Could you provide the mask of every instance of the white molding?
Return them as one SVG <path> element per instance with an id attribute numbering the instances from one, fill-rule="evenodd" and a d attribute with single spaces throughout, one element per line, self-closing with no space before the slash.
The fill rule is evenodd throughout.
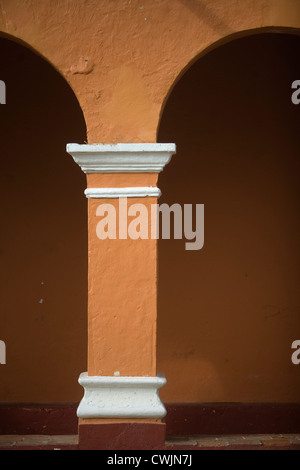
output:
<path id="1" fill-rule="evenodd" d="M 87 188 L 84 192 L 87 198 L 110 198 L 131 197 L 160 197 L 161 193 L 160 189 L 156 187 L 127 187 L 123 188 Z"/>
<path id="2" fill-rule="evenodd" d="M 72 156 L 74 160 L 81 168 L 86 173 L 128 173 L 151 172 L 158 173 L 162 171 L 166 164 L 170 161 L 172 156 L 176 151 L 176 145 L 173 143 L 129 143 L 107 144 L 83 144 L 69 143 L 67 146 L 67 152 Z"/>
<path id="3" fill-rule="evenodd" d="M 78 381 L 84 387 L 84 396 L 79 405 L 77 412 L 78 418 L 163 418 L 166 414 L 166 410 L 158 395 L 158 389 L 167 383 L 163 374 L 158 374 L 157 377 L 128 377 L 116 376 L 112 377 L 96 376 L 88 376 L 86 372 L 81 374 Z"/>

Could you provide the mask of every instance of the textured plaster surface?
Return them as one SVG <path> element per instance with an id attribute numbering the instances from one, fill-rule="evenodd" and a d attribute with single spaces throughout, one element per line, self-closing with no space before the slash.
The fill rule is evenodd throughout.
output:
<path id="1" fill-rule="evenodd" d="M 85 0 L 0 0 L 0 31 L 2 35 L 24 43 L 50 62 L 65 78 L 72 88 L 82 108 L 87 123 L 88 143 L 155 142 L 157 130 L 164 105 L 174 85 L 189 65 L 208 50 L 231 39 L 259 30 L 300 28 L 300 6 L 298 0 L 146 0 L 142 1 L 118 0 L 109 1 Z M 156 375 L 157 248 L 155 240 L 104 240 L 99 249 L 99 241 L 96 236 L 96 211 L 99 201 L 89 200 L 89 332 L 88 371 L 90 375 L 114 375 L 115 371 L 123 375 Z M 103 187 L 128 186 L 129 179 L 122 176 L 88 175 L 88 186 L 93 188 L 97 180 Z M 131 175 L 132 185 L 149 185 L 152 175 Z M 204 367 L 205 376 L 211 375 L 211 369 Z M 147 198 L 146 204 L 156 203 L 156 199 Z"/>
<path id="2" fill-rule="evenodd" d="M 87 124 L 89 142 L 152 142 L 156 140 L 156 133 L 160 115 L 165 99 L 177 78 L 192 60 L 219 41 L 226 42 L 231 36 L 247 34 L 244 31 L 275 26 L 297 28 L 300 24 L 300 9 L 298 0 L 202 0 L 148 0 L 140 1 L 118 0 L 110 1 L 82 0 L 0 0 L 0 31 L 26 43 L 53 64 L 67 80 L 73 89 L 83 110 Z"/>

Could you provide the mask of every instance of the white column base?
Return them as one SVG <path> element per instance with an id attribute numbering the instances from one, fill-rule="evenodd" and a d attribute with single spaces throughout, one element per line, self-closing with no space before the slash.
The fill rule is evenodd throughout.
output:
<path id="1" fill-rule="evenodd" d="M 163 418 L 166 414 L 166 410 L 158 395 L 158 389 L 167 383 L 163 374 L 160 374 L 156 377 L 118 377 L 88 376 L 86 372 L 80 375 L 79 382 L 84 388 L 84 396 L 77 410 L 77 416 L 81 418 Z"/>

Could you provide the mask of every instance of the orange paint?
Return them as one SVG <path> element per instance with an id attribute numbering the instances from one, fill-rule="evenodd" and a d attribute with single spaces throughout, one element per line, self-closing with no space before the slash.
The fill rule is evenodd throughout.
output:
<path id="1" fill-rule="evenodd" d="M 133 174 L 129 173 L 117 174 L 119 173 L 108 174 L 104 173 L 100 174 L 95 174 L 91 173 L 86 175 L 88 188 L 112 188 L 117 187 L 121 188 L 128 187 L 155 187 L 157 183 L 158 174 L 154 173 L 137 173 Z"/>
<path id="2" fill-rule="evenodd" d="M 50 62 L 69 84 L 77 97 L 85 117 L 88 143 L 155 142 L 160 120 L 174 85 L 191 64 L 208 51 L 237 37 L 273 30 L 287 30 L 299 35 L 300 21 L 300 0 L 202 0 L 146 0 L 142 2 L 83 0 L 70 1 L 66 0 L 0 0 L 0 30 L 3 35 L 25 44 Z M 153 240 L 99 240 L 96 235 L 96 207 L 103 203 L 117 204 L 116 200 L 88 200 L 89 259 L 88 318 L 89 337 L 88 346 L 88 375 L 112 375 L 117 371 L 122 375 L 156 375 L 157 283 L 157 242 Z M 265 400 L 272 396 L 275 383 L 268 382 L 263 390 L 256 386 L 252 376 L 249 387 L 240 375 L 238 388 L 234 388 L 236 374 L 212 361 L 212 356 L 194 358 L 189 341 L 197 341 L 197 331 L 189 324 L 190 335 L 182 339 L 183 329 L 179 320 L 184 312 L 175 304 L 178 324 L 174 323 L 173 310 L 169 311 L 162 335 L 159 363 L 169 382 L 162 394 L 166 400 L 218 400 L 222 401 Z M 79 397 L 77 379 L 76 359 L 84 356 L 85 350 L 82 344 L 71 361 L 73 390 L 67 383 L 59 390 L 48 373 L 43 390 L 30 390 L 30 383 L 23 393 L 14 374 L 8 377 L 14 393 L 11 399 L 3 392 L 6 401 L 72 401 Z M 87 175 L 87 187 L 152 186 L 156 184 L 157 174 L 92 175 Z M 295 399 L 295 394 L 289 394 L 282 385 L 275 398 L 282 401 Z M 49 366 L 35 355 L 36 368 L 31 369 L 32 377 L 36 377 L 35 370 L 49 370 Z M 156 202 L 155 198 L 130 199 L 147 205 Z M 205 275 L 214 279 L 214 264 L 207 263 L 208 269 Z M 75 329 L 77 338 L 83 334 L 82 320 Z M 31 276 L 24 276 L 23 292 L 28 293 L 27 283 Z M 169 279 L 176 278 L 175 270 L 168 273 L 170 289 L 174 288 Z M 61 173 L 65 185 L 68 190 L 69 174 Z M 172 342 L 175 337 L 182 347 L 175 351 Z M 218 324 L 230 330 L 222 315 Z M 34 322 L 32 331 L 33 339 L 39 331 Z M 181 373 L 190 379 L 188 387 L 183 381 Z M 39 170 L 38 165 L 33 169 L 26 169 L 30 175 Z M 55 331 L 56 324 L 49 314 L 49 321 Z M 263 332 L 258 321 L 252 328 Z M 202 348 L 209 347 L 209 339 L 205 338 Z M 59 377 L 63 383 L 64 371 L 61 367 Z M 211 197 L 220 195 L 218 186 Z M 207 312 L 212 304 L 203 302 Z M 273 328 L 277 333 L 281 331 L 280 324 Z M 33 151 L 28 143 L 27 156 Z M 162 301 L 170 309 L 166 296 Z M 201 371 L 201 377 L 195 376 L 195 370 Z M 170 268 L 164 257 L 166 272 Z M 171 334 L 168 328 L 171 321 L 173 330 Z M 237 370 L 240 374 L 243 367 L 239 364 Z M 18 205 L 12 204 L 12 214 Z M 57 206 L 62 200 L 59 192 Z M 56 140 L 55 132 L 49 140 Z M 288 371 L 285 376 L 288 382 L 290 376 Z M 203 295 L 210 297 L 208 289 Z M 194 269 L 198 274 L 199 268 L 197 264 Z M 58 360 L 51 365 L 57 368 Z M 76 207 L 71 207 L 76 217 Z M 178 169 L 179 182 L 182 176 Z M 42 157 L 36 149 L 36 156 Z M 11 335 L 15 334 L 14 324 Z M 230 253 L 227 260 L 230 266 Z M 220 286 L 219 292 L 225 294 Z"/>
<path id="3" fill-rule="evenodd" d="M 26 43 L 53 64 L 68 81 L 79 100 L 85 116 L 89 143 L 144 142 L 154 142 L 161 113 L 165 99 L 177 78 L 188 65 L 205 50 L 233 35 L 240 35 L 258 28 L 285 27 L 300 28 L 299 0 L 213 0 L 194 1 L 182 0 L 145 0 L 141 3 L 118 0 L 107 2 L 77 0 L 76 2 L 47 0 L 25 0 L 21 2 L 1 0 L 0 31 Z"/>
<path id="4" fill-rule="evenodd" d="M 113 375 L 118 372 L 123 376 L 156 376 L 156 338 L 157 304 L 156 294 L 157 288 L 157 240 L 150 240 L 112 239 L 99 240 L 96 234 L 96 226 L 100 219 L 96 214 L 97 207 L 101 204 L 112 204 L 115 208 L 118 216 L 119 199 L 89 199 L 88 209 L 89 217 L 89 285 L 88 308 L 88 375 Z M 128 198 L 128 204 L 143 203 L 150 210 L 150 205 L 156 203 L 156 198 L 148 197 L 144 198 Z"/>

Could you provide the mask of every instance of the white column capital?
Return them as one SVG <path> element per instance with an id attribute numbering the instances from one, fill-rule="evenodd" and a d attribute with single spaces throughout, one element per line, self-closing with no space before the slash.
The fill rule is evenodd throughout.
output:
<path id="1" fill-rule="evenodd" d="M 67 151 L 81 168 L 84 173 L 158 173 L 162 171 L 167 163 L 171 160 L 172 155 L 176 152 L 176 145 L 173 143 L 128 143 L 106 144 L 83 144 L 69 143 L 67 146 Z"/>

